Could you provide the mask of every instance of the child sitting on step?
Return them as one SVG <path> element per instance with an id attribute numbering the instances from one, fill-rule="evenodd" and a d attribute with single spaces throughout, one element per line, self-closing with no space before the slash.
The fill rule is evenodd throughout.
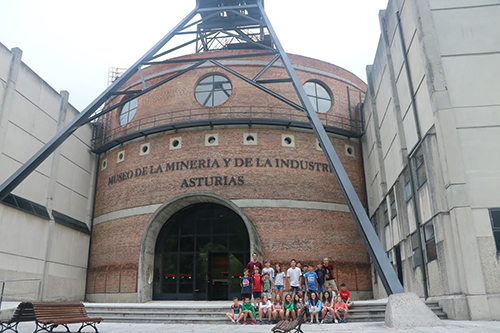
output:
<path id="1" fill-rule="evenodd" d="M 226 313 L 226 315 L 232 322 L 233 323 L 239 323 L 239 322 L 243 317 L 242 307 L 239 303 L 239 301 L 237 297 L 234 297 L 233 299 L 233 303 L 231 306 L 231 313 Z"/>

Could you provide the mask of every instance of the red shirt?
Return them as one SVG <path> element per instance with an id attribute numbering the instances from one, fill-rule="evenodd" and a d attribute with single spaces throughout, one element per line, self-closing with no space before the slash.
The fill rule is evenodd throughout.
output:
<path id="1" fill-rule="evenodd" d="M 323 263 L 322 268 L 325 269 L 325 273 L 326 271 L 325 277 L 327 281 L 330 280 L 332 280 L 334 278 L 333 273 L 334 273 L 333 268 L 333 266 L 330 262 L 326 267 Z M 327 276 L 329 277 L 326 277 Z"/>
<path id="2" fill-rule="evenodd" d="M 263 268 L 262 263 L 258 261 L 256 262 L 251 261 L 247 264 L 247 268 L 249 269 L 249 273 L 251 277 L 252 276 L 254 275 L 254 266 L 259 267 L 260 271 L 261 274 Z"/>
<path id="3" fill-rule="evenodd" d="M 254 275 L 252 276 L 253 288 L 253 292 L 262 292 L 262 275 Z"/>
<path id="4" fill-rule="evenodd" d="M 344 300 L 348 300 L 350 297 L 350 292 L 347 290 L 345 290 L 345 291 L 341 289 L 340 291 L 339 289 L 339 294 L 342 298 Z"/>
<path id="5" fill-rule="evenodd" d="M 335 310 L 336 310 L 340 309 L 338 308 L 347 309 L 347 307 L 346 303 L 342 302 L 340 303 L 335 303 Z"/>

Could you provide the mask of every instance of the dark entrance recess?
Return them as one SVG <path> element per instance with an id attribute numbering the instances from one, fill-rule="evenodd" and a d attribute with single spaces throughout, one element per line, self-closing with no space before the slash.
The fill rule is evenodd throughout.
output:
<path id="1" fill-rule="evenodd" d="M 397 271 L 398 278 L 402 285 L 404 285 L 403 280 L 403 271 L 401 253 L 400 246 L 399 244 L 394 247 L 395 251 L 395 252 Z"/>
<path id="2" fill-rule="evenodd" d="M 189 206 L 174 214 L 165 224 L 161 230 L 158 237 L 155 250 L 155 274 L 153 296 L 153 300 L 228 300 L 240 295 L 240 288 L 239 281 L 243 270 L 250 256 L 250 243 L 247 229 L 241 217 L 229 208 L 216 204 L 203 203 Z"/>

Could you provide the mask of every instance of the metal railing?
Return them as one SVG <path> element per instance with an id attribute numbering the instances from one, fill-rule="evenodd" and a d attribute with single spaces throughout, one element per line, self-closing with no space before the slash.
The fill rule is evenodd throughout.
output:
<path id="1" fill-rule="evenodd" d="M 290 126 L 301 124 L 308 127 L 309 121 L 305 113 L 292 108 L 265 106 L 227 106 L 229 107 L 197 108 L 172 111 L 166 110 L 160 114 L 152 115 L 135 120 L 124 126 L 119 126 L 117 121 L 108 121 L 103 125 L 101 133 L 98 136 L 94 137 L 93 144 L 94 149 L 98 148 L 115 139 L 135 132 L 139 132 L 144 130 L 166 125 L 170 125 L 192 123 L 195 127 L 204 121 L 208 123 L 217 120 L 224 120 L 226 124 L 230 124 L 232 120 L 240 125 L 244 120 L 251 124 L 253 120 L 267 121 L 271 126 L 273 122 L 284 121 L 289 122 Z M 318 114 L 324 126 L 339 129 L 347 133 L 358 134 L 362 132 L 362 124 L 360 120 L 355 117 L 350 118 L 332 114 Z"/>
<path id="2" fill-rule="evenodd" d="M 38 290 L 36 299 L 39 301 L 40 299 L 41 301 L 41 287 L 42 279 L 21 279 L 17 280 L 8 280 L 0 281 L 1 285 L 0 300 L 0 310 L 1 308 L 1 307 L 4 295 L 6 282 L 7 283 L 24 282 L 33 282 L 38 281 Z"/>

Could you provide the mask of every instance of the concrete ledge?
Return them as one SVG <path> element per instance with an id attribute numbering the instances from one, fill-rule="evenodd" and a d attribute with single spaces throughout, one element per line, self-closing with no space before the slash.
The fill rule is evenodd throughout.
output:
<path id="1" fill-rule="evenodd" d="M 324 202 L 302 201 L 298 200 L 283 200 L 261 199 L 236 199 L 230 201 L 240 208 L 253 208 L 257 207 L 270 208 L 285 208 L 300 209 L 323 210 L 350 213 L 349 207 L 345 204 L 341 204 Z M 155 204 L 153 205 L 143 206 L 130 208 L 116 211 L 104 214 L 94 219 L 94 225 L 96 225 L 117 219 L 140 215 L 152 214 L 162 206 L 161 204 Z"/>
<path id="2" fill-rule="evenodd" d="M 0 310 L 0 320 L 7 319 L 13 318 L 12 317 L 14 313 L 16 308 L 9 308 L 11 309 Z"/>
<path id="3" fill-rule="evenodd" d="M 433 327 L 444 326 L 444 324 L 416 294 L 412 293 L 405 293 L 401 294 L 396 294 L 390 295 L 386 309 L 385 316 L 385 326 L 395 329 L 406 329 L 418 327 Z"/>
<path id="4" fill-rule="evenodd" d="M 357 300 L 373 300 L 373 292 L 371 291 L 351 291 L 351 298 L 355 303 L 356 301 Z"/>
<path id="5" fill-rule="evenodd" d="M 101 293 L 99 294 L 87 294 L 86 301 L 92 303 L 136 303 L 138 299 L 137 293 Z"/>

